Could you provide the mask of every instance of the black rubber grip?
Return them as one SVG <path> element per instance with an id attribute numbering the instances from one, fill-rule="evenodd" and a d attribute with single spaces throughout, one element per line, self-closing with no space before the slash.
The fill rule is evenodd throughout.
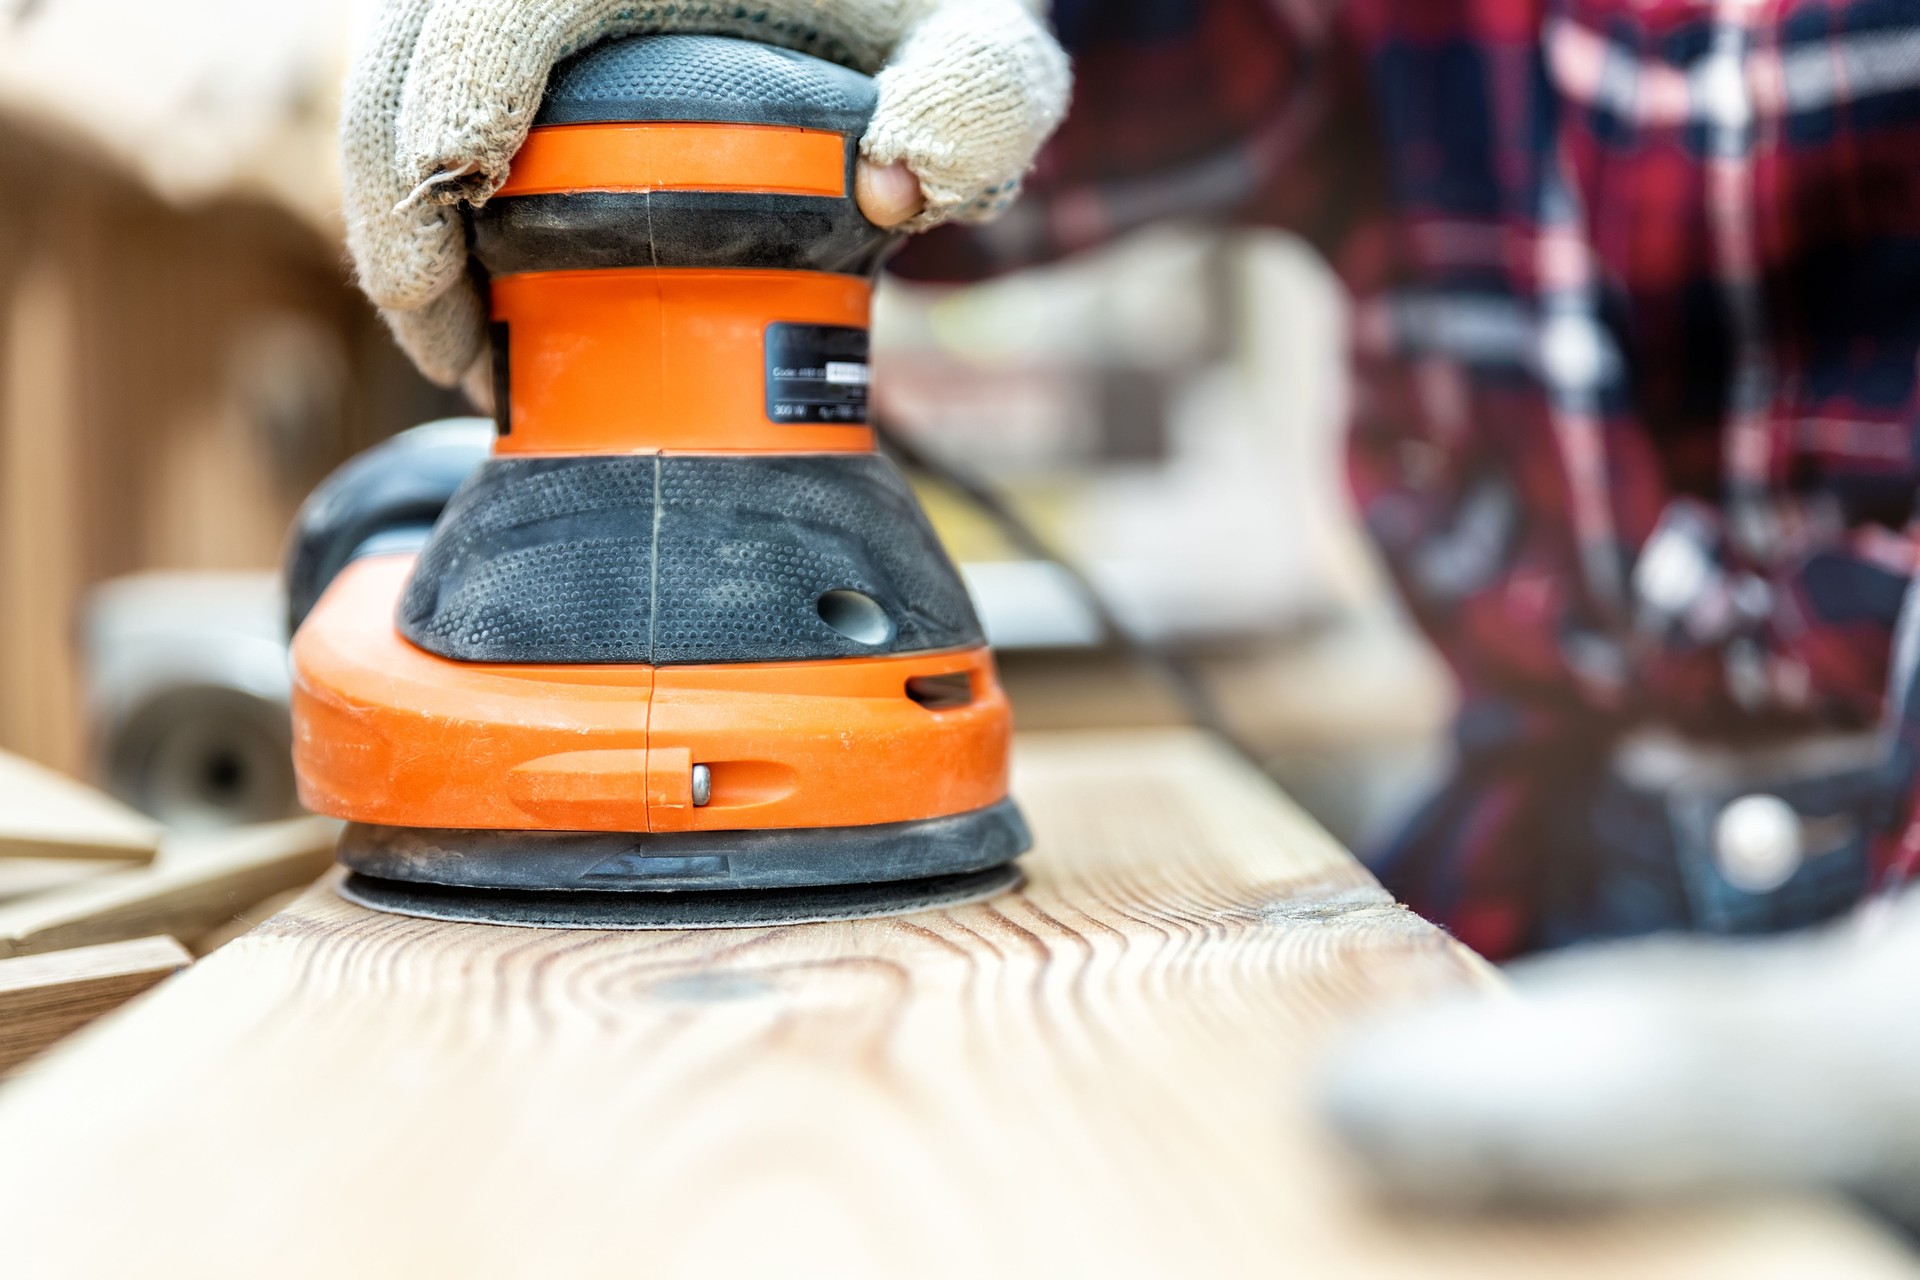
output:
<path id="1" fill-rule="evenodd" d="M 648 267 L 817 271 L 871 278 L 900 238 L 872 226 L 851 200 L 766 194 L 685 192 L 647 193 L 584 192 L 495 199 L 473 221 L 473 252 L 493 276 L 528 272 Z"/>
<path id="2" fill-rule="evenodd" d="M 466 418 L 427 424 L 402 433 L 348 460 L 314 490 L 295 517 L 284 560 L 289 635 L 296 631 L 332 581 L 347 564 L 365 552 L 418 550 L 448 503 L 490 455 L 495 425 L 486 419 Z"/>
<path id="3" fill-rule="evenodd" d="M 752 41 L 703 35 L 661 35 L 620 39 L 599 44 L 557 66 L 534 125 L 629 122 L 710 122 L 781 125 L 857 134 L 864 131 L 878 103 L 874 80 L 853 70 L 807 54 Z"/>
<path id="4" fill-rule="evenodd" d="M 634 663 L 659 665 L 807 660 L 920 652 L 978 646 L 985 640 L 965 587 L 906 482 L 892 463 L 872 453 L 783 457 L 661 456 L 495 459 L 485 464 L 449 506 L 421 558 L 398 611 L 401 633 L 425 651 L 459 661 L 548 664 Z"/>
<path id="5" fill-rule="evenodd" d="M 469 216 L 473 255 L 491 277 L 533 272 L 646 267 L 776 269 L 873 276 L 901 238 L 866 221 L 852 196 L 859 141 L 878 103 L 874 81 L 860 73 L 809 55 L 753 42 L 714 36 L 645 36 L 613 40 L 592 48 L 557 67 L 535 125 L 690 122 L 793 126 L 843 134 L 845 194 L 835 197 L 729 192 L 572 192 L 495 198 Z M 755 175 L 743 171 L 737 183 L 750 189 Z"/>

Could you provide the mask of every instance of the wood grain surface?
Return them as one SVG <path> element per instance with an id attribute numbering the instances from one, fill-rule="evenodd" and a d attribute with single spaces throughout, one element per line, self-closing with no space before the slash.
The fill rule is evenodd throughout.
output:
<path id="1" fill-rule="evenodd" d="M 309 883 L 330 865 L 338 825 L 321 819 L 305 818 L 207 835 L 169 838 L 158 861 L 149 867 L 94 877 L 68 886 L 0 905 L 0 956 L 18 956 L 159 934 L 197 939 L 277 893 Z"/>
<path id="2" fill-rule="evenodd" d="M 83 881 L 132 869 L 133 864 L 91 860 L 0 857 L 0 905 L 17 900 L 76 885 Z"/>
<path id="3" fill-rule="evenodd" d="M 122 862 L 146 863 L 152 861 L 162 840 L 161 825 L 106 795 L 57 772 L 0 751 L 0 857 L 101 859 Z"/>
<path id="4" fill-rule="evenodd" d="M 1309 1081 L 1323 1043 L 1357 1012 L 1386 1001 L 1494 978 L 1465 952 L 1387 899 L 1360 867 L 1254 773 L 1196 734 L 1155 732 L 1026 739 L 1015 781 L 1038 835 L 1026 889 L 991 902 L 899 920 L 715 932 L 569 933 L 433 924 L 371 914 L 338 901 L 326 884 L 145 1000 L 97 1025 L 0 1093 L 0 1274 L 10 1277 L 461 1277 L 807 1275 L 1678 1277 L 1910 1275 L 1905 1254 L 1855 1218 L 1822 1203 L 1780 1202 L 1563 1223 L 1455 1224 L 1398 1220 L 1366 1204 L 1311 1121 Z"/>
<path id="5" fill-rule="evenodd" d="M 0 1074 L 8 1071 L 68 1035 L 143 992 L 192 962 L 192 955 L 171 937 L 151 937 L 0 961 Z"/>

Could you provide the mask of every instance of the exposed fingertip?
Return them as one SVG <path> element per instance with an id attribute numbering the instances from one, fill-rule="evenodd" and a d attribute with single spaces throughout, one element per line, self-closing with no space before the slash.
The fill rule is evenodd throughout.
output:
<path id="1" fill-rule="evenodd" d="M 919 214 L 925 208 L 925 196 L 919 180 L 903 161 L 880 167 L 863 159 L 857 166 L 855 184 L 856 201 L 863 215 L 876 226 L 887 228 L 897 227 Z"/>

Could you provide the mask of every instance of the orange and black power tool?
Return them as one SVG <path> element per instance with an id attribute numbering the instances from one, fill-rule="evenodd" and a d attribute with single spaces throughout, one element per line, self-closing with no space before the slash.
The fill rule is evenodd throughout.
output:
<path id="1" fill-rule="evenodd" d="M 874 277 L 898 238 L 867 223 L 851 196 L 857 145 L 877 102 L 869 77 L 803 54 L 727 38 L 660 35 L 606 42 L 557 67 L 532 132 L 500 193 L 469 217 L 470 245 L 491 297 L 497 414 L 480 458 L 459 425 L 421 428 L 347 464 L 305 506 L 289 552 L 295 760 L 304 803 L 348 822 L 340 847 L 346 896 L 369 907 L 446 919 L 579 927 L 719 926 L 873 915 L 974 899 L 1010 887 L 1030 836 L 1007 792 L 1011 714 L 965 587 L 897 468 L 878 453 L 867 420 L 869 310 Z"/>

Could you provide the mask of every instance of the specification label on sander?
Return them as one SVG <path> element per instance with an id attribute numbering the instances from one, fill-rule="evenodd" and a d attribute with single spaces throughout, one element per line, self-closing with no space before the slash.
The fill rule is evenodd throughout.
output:
<path id="1" fill-rule="evenodd" d="M 777 323 L 767 327 L 765 341 L 767 416 L 776 423 L 813 424 L 863 424 L 868 421 L 869 333 L 865 328 Z"/>

